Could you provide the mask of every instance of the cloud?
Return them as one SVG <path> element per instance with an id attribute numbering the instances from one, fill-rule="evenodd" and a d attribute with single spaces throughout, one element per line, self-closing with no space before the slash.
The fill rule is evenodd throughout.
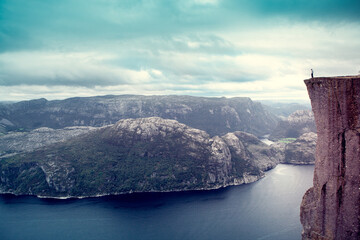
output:
<path id="1" fill-rule="evenodd" d="M 263 18 L 270 18 L 268 17 L 278 18 L 278 17 L 291 19 L 295 21 L 323 21 L 335 23 L 339 21 L 343 21 L 350 22 L 354 21 L 358 22 L 360 18 L 358 13 L 360 9 L 360 2 L 356 0 L 319 0 L 315 1 L 299 0 L 290 0 L 292 1 L 284 0 L 242 0 L 238 1 L 224 1 L 224 5 L 226 5 L 228 9 L 233 9 L 238 10 L 242 7 L 245 11 L 243 12 L 250 12 L 252 16 L 257 16 Z"/>
<path id="2" fill-rule="evenodd" d="M 181 33 L 196 33 L 229 28 L 235 31 L 262 26 L 273 26 L 279 24 L 279 18 L 294 21 L 315 21 L 328 23 L 349 22 L 359 22 L 360 1 L 356 0 L 321 0 L 315 1 L 293 0 L 204 0 L 168 1 L 167 0 L 153 1 L 132 0 L 118 1 L 80 0 L 45 1 L 30 0 L 26 1 L 2 1 L 0 8 L 0 16 L 2 24 L 0 26 L 0 51 L 13 51 L 17 49 L 31 49 L 69 47 L 69 46 L 78 47 L 84 44 L 95 44 L 99 41 L 112 40 L 132 39 L 147 36 L 179 35 Z"/>
<path id="3" fill-rule="evenodd" d="M 357 74 L 360 69 L 360 21 L 360 2 L 356 0 L 320 0 L 316 1 L 294 0 L 187 0 L 181 1 L 105 0 L 47 1 L 30 0 L 26 1 L 0 1 L 0 100 L 27 99 L 34 97 L 63 98 L 71 96 L 86 96 L 102 94 L 186 94 L 202 96 L 246 96 L 254 98 L 308 98 L 302 80 L 309 77 L 309 69 L 314 68 L 315 76 Z"/>
<path id="4" fill-rule="evenodd" d="M 5 86 L 27 85 L 70 86 L 77 86 L 92 87 L 100 85 L 105 85 L 134 84 L 148 82 L 151 78 L 150 74 L 146 71 L 141 70 L 137 71 L 112 66 L 103 64 L 103 60 L 111 59 L 112 55 L 102 55 L 98 53 L 91 52 L 85 53 L 78 53 L 30 52 L 19 52 L 15 53 L 8 53 L 0 55 L 1 72 L 0 85 Z"/>
<path id="5" fill-rule="evenodd" d="M 309 77 L 309 69 L 314 67 L 316 76 L 357 74 L 360 63 L 360 54 L 354 50 L 360 47 L 357 40 L 360 35 L 357 25 L 346 25 L 341 28 L 328 28 L 315 26 L 309 29 L 307 25 L 301 24 L 293 27 L 281 26 L 265 30 L 259 29 L 244 32 L 218 32 L 219 36 L 206 34 L 173 36 L 169 38 L 138 39 L 117 45 L 113 43 L 104 48 L 100 47 L 98 51 L 80 52 L 44 51 L 30 51 L 12 52 L 0 54 L 0 84 L 7 89 L 1 96 L 5 99 L 20 98 L 19 90 L 26 86 L 44 91 L 42 96 L 50 96 L 51 99 L 75 96 L 78 90 L 80 96 L 103 94 L 187 94 L 201 96 L 246 96 L 255 99 L 273 99 L 308 98 L 302 80 Z M 25 91 L 23 97 L 27 99 L 35 94 Z M 195 46 L 188 46 L 189 42 L 196 43 Z M 58 93 L 53 93 L 55 85 Z"/>

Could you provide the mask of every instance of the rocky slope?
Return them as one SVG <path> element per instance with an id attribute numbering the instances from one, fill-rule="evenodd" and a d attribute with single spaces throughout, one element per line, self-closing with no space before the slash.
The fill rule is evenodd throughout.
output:
<path id="1" fill-rule="evenodd" d="M 279 121 L 278 125 L 275 129 L 271 134 L 270 139 L 275 140 L 283 138 L 297 138 L 301 136 L 303 134 L 309 132 L 316 132 L 316 128 L 314 118 L 313 112 L 310 110 L 298 110 L 291 114 L 287 119 Z"/>
<path id="2" fill-rule="evenodd" d="M 99 127 L 114 123 L 121 119 L 131 118 L 160 117 L 167 119 L 174 119 L 189 126 L 203 130 L 214 136 L 236 131 L 245 131 L 260 136 L 270 133 L 275 127 L 277 123 L 277 118 L 272 114 L 263 109 L 262 104 L 251 101 L 249 98 L 211 98 L 184 96 L 151 96 L 129 95 L 121 95 L 119 96 L 108 96 L 81 98 L 74 98 L 58 101 L 48 101 L 44 99 L 33 100 L 10 104 L 0 105 L 0 133 L 20 128 L 23 128 L 28 131 L 41 127 L 47 127 L 57 129 L 72 126 L 90 126 Z"/>
<path id="3" fill-rule="evenodd" d="M 254 135 L 243 132 L 236 132 L 227 134 L 222 137 L 229 147 L 233 158 L 237 158 L 245 160 L 246 159 L 247 161 L 263 171 L 265 171 L 273 168 L 279 163 L 279 159 L 276 157 L 276 153 L 268 146 L 262 142 L 256 137 Z"/>
<path id="4" fill-rule="evenodd" d="M 318 131 L 318 136 L 316 152 L 316 159 L 314 177 L 314 186 L 305 193 L 301 206 L 301 222 L 303 226 L 303 239 L 360 239 L 360 152 L 360 76 L 352 77 L 314 78 L 305 81 L 310 97 Z"/>
<path id="5" fill-rule="evenodd" d="M 317 137 L 316 133 L 310 132 L 309 133 L 305 133 L 299 137 L 296 141 L 286 144 L 284 154 L 284 159 L 283 163 L 298 164 L 314 164 L 315 162 L 315 150 Z"/>
<path id="6" fill-rule="evenodd" d="M 272 151 L 276 153 L 276 158 L 279 159 L 280 163 L 301 165 L 304 164 L 315 164 L 315 152 L 317 136 L 316 133 L 310 132 L 309 133 L 305 133 L 298 138 L 287 142 L 285 141 L 281 141 L 275 142 L 270 145 Z"/>
<path id="7" fill-rule="evenodd" d="M 134 192 L 173 191 L 204 189 L 211 189 L 251 182 L 255 181 L 265 175 L 263 171 L 275 166 L 278 162 L 273 151 L 254 136 L 250 134 L 239 132 L 229 133 L 222 137 L 212 137 L 204 131 L 189 127 L 174 120 L 167 120 L 155 117 L 147 118 L 121 120 L 113 125 L 104 127 L 34 151 L 0 159 L 0 192 L 6 193 L 38 195 L 51 197 L 86 196 L 93 196 Z"/>
<path id="8" fill-rule="evenodd" d="M 63 129 L 53 129 L 44 127 L 36 129 L 30 132 L 17 132 L 8 134 L 0 137 L 0 158 L 5 157 L 23 152 L 30 152 L 38 148 L 50 145 L 54 143 L 61 142 L 96 129 L 98 129 L 94 127 L 90 127 L 77 126 L 73 127 L 67 127 Z"/>

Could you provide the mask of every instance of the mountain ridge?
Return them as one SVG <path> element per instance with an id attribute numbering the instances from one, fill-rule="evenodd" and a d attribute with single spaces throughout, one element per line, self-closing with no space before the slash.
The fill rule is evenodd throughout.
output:
<path id="1" fill-rule="evenodd" d="M 229 132 L 240 131 L 250 132 L 258 137 L 270 133 L 275 127 L 278 120 L 276 116 L 264 109 L 261 103 L 254 102 L 249 98 L 217 98 L 186 96 L 166 95 L 151 96 L 137 95 L 104 95 L 106 96 L 84 97 L 79 97 L 62 100 L 57 100 L 49 101 L 43 98 L 39 99 L 3 105 L 0 105 L 0 121 L 3 119 L 10 122 L 14 126 L 2 126 L 10 130 L 18 128 L 24 129 L 29 131 L 41 127 L 48 127 L 56 129 L 72 126 L 89 126 L 98 127 L 113 124 L 121 119 L 132 118 L 157 117 L 168 119 L 174 119 L 192 127 L 204 130 L 213 136 L 225 134 Z"/>

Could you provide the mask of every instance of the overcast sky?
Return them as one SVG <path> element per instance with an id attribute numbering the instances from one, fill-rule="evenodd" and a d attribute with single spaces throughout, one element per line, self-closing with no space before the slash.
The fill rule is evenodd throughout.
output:
<path id="1" fill-rule="evenodd" d="M 250 97 L 255 100 L 292 101 L 306 101 L 308 97 L 303 80 L 310 77 L 310 68 L 314 69 L 315 76 L 358 75 L 360 70 L 360 0 L 184 0 L 180 1 L 160 0 L 0 0 L 0 100 L 16 101 L 44 97 L 48 99 L 62 99 L 70 97 L 115 94 L 143 94 L 150 95 L 169 94 L 203 96 Z"/>

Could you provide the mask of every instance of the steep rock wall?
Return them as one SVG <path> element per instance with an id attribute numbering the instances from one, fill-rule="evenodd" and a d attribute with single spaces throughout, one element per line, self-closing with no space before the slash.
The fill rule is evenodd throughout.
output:
<path id="1" fill-rule="evenodd" d="M 305 194 L 301 206 L 301 211 L 300 215 L 303 228 L 303 239 L 360 239 L 360 149 L 360 76 L 352 77 L 340 77 L 318 78 L 310 79 L 305 81 L 311 101 L 316 123 L 318 136 L 316 151 L 316 159 L 314 177 L 314 185 Z"/>

